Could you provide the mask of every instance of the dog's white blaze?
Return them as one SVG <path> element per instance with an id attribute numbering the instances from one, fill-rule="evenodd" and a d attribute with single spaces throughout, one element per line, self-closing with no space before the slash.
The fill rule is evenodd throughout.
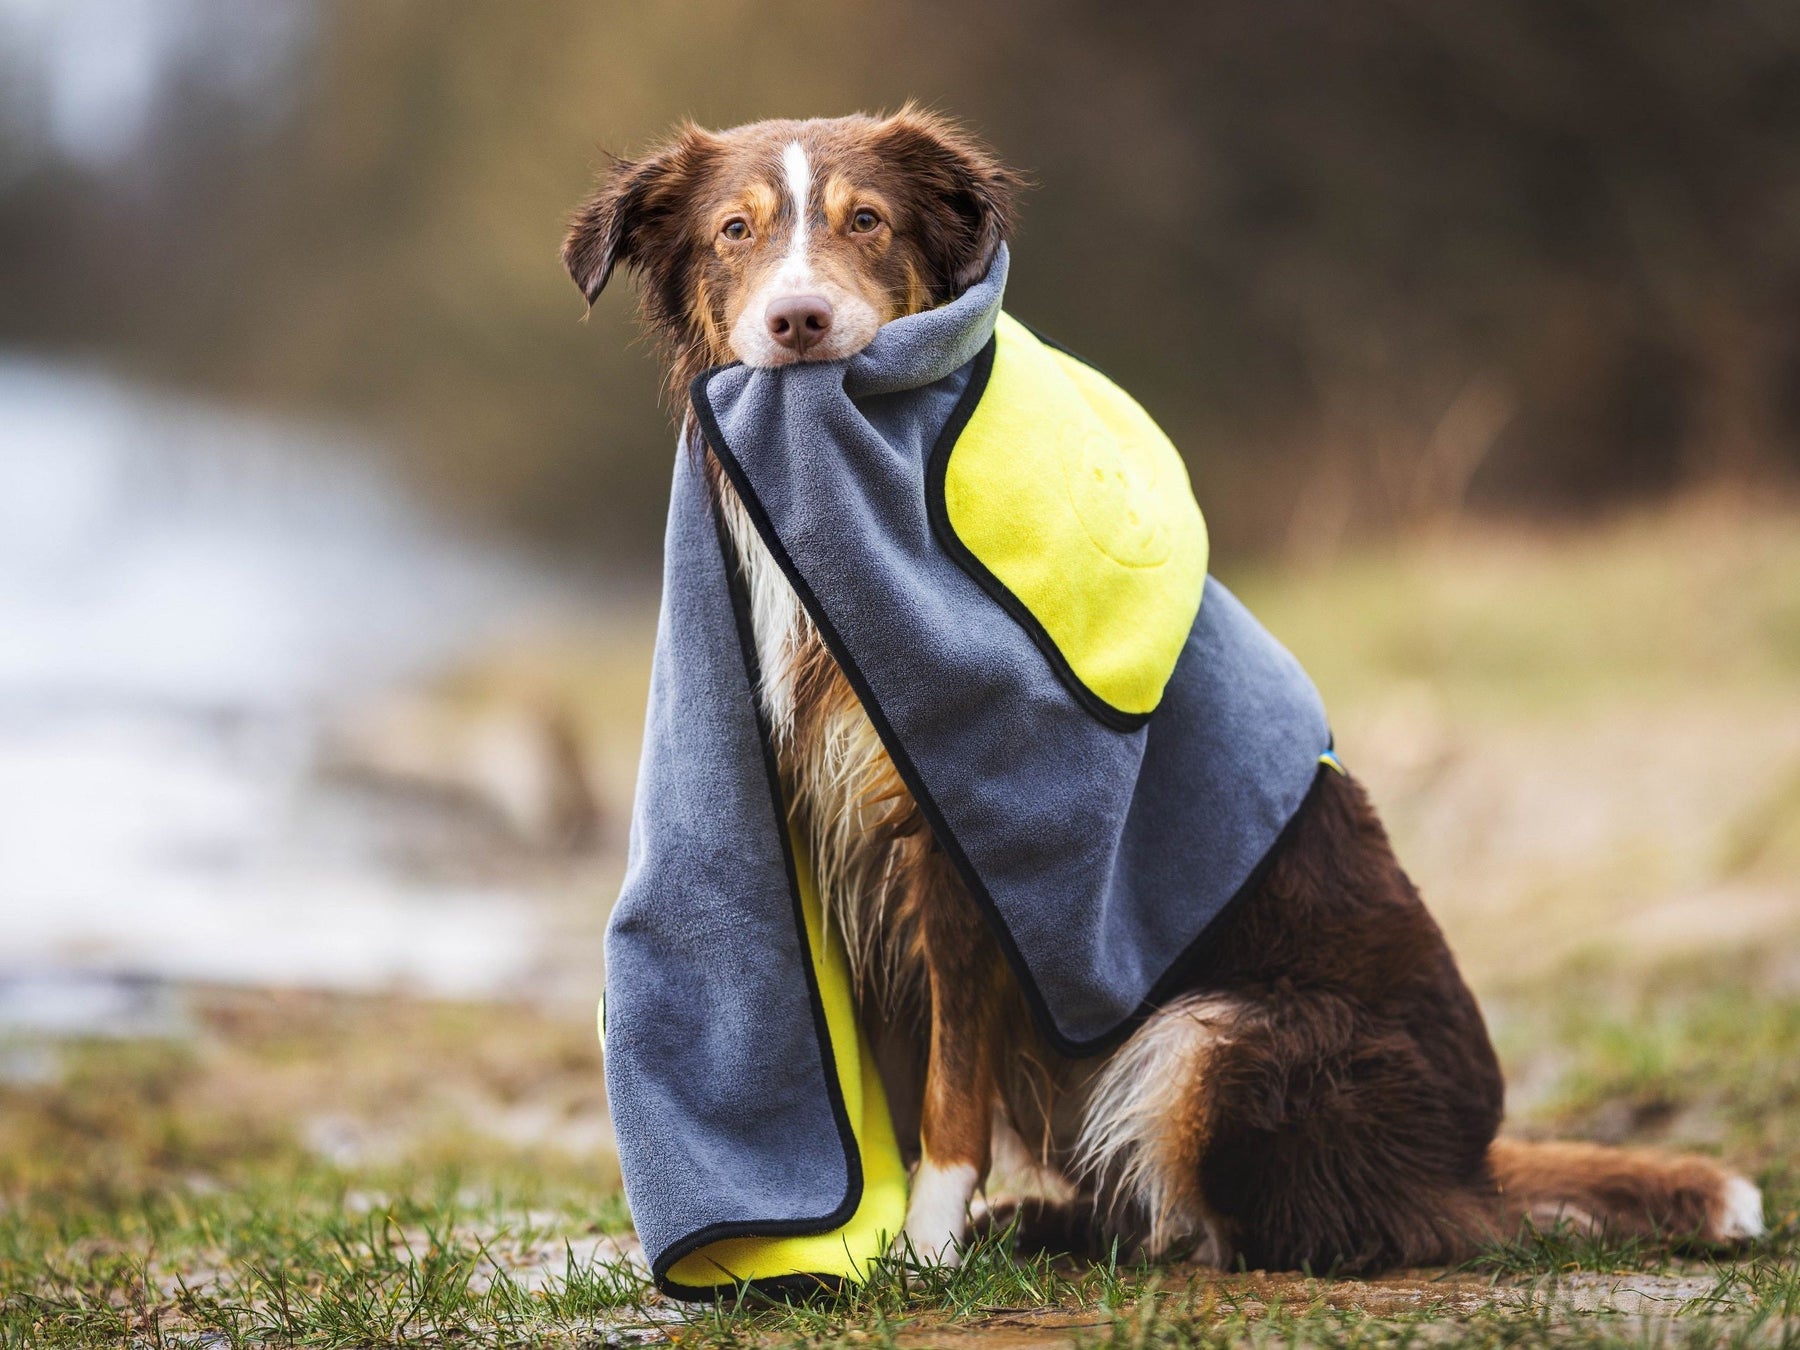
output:
<path id="1" fill-rule="evenodd" d="M 803 146 L 797 141 L 788 143 L 783 152 L 783 167 L 795 224 L 783 265 L 783 272 L 791 274 L 796 282 L 803 280 L 808 272 L 807 243 L 812 175 L 810 160 Z"/>
<path id="2" fill-rule="evenodd" d="M 977 1169 L 971 1164 L 936 1165 L 927 1154 L 922 1158 L 912 1180 L 901 1252 L 909 1243 L 914 1257 L 922 1262 L 950 1266 L 958 1264 L 961 1258 L 958 1246 L 965 1234 L 969 1205 L 978 1181 Z"/>
<path id="3" fill-rule="evenodd" d="M 1107 1061 L 1090 1088 L 1072 1171 L 1089 1180 L 1112 1205 L 1131 1205 L 1148 1225 L 1147 1245 L 1152 1256 L 1160 1256 L 1175 1239 L 1204 1232 L 1206 1218 L 1185 1150 L 1192 1143 L 1185 1132 L 1171 1127 L 1171 1121 L 1185 1118 L 1184 1103 L 1203 1090 L 1201 1079 L 1212 1051 L 1229 1033 L 1230 1023 L 1244 1011 L 1235 999 L 1196 997 L 1180 999 L 1156 1012 Z"/>

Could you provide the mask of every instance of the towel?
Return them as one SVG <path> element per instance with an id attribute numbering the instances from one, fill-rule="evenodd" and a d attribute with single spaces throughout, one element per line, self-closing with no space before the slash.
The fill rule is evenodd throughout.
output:
<path id="1" fill-rule="evenodd" d="M 985 279 L 945 306 L 884 324 L 868 347 L 845 361 L 707 370 L 691 386 L 694 422 L 849 682 L 943 849 L 991 925 L 1047 1043 L 1065 1055 L 1099 1055 L 1117 1044 L 1160 1002 L 1178 993 L 1213 921 L 1254 881 L 1311 787 L 1332 741 L 1322 705 L 1303 669 L 1207 571 L 1207 532 L 1181 457 L 1146 412 L 1111 380 L 1001 312 L 1009 259 L 1003 247 Z M 864 1278 L 903 1223 L 907 1182 L 836 934 L 822 920 L 803 843 L 792 833 L 761 704 L 747 590 L 692 442 L 677 449 L 646 733 L 625 879 L 606 937 L 605 1070 L 628 1204 L 658 1285 L 678 1297 L 706 1297 L 747 1283 L 776 1290 Z"/>

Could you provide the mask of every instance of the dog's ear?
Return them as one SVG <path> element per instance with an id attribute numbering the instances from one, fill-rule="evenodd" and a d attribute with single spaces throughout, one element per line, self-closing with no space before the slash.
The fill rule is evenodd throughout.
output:
<path id="1" fill-rule="evenodd" d="M 880 123 L 876 133 L 884 158 L 903 171 L 908 182 L 926 197 L 914 225 L 947 298 L 980 281 L 1011 229 L 1014 198 L 1027 185 L 1023 175 L 1003 164 L 990 148 L 950 119 L 909 103 Z"/>
<path id="2" fill-rule="evenodd" d="M 646 269 L 660 262 L 673 265 L 681 250 L 684 223 L 680 209 L 695 178 L 702 171 L 716 147 L 716 138 L 691 124 L 681 128 L 670 142 L 639 160 L 616 160 L 591 196 L 575 211 L 562 247 L 562 261 L 590 305 L 599 297 L 617 264 L 630 263 Z"/>

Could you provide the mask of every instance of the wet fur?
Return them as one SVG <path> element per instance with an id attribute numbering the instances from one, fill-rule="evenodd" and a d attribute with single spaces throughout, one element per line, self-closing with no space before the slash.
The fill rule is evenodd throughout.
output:
<path id="1" fill-rule="evenodd" d="M 1480 1012 L 1358 783 L 1324 771 L 1258 888 L 1215 924 L 1180 993 L 1106 1057 L 1069 1061 L 1044 1044 L 992 933 L 905 788 L 855 697 L 686 416 L 685 391 L 696 373 L 735 356 L 728 336 L 771 273 L 773 252 L 726 245 L 718 222 L 739 213 L 758 240 L 778 240 L 795 225 L 780 188 L 783 147 L 804 144 L 814 170 L 820 282 L 887 319 L 943 302 L 980 277 L 1007 230 L 1019 178 L 954 123 L 910 107 L 890 117 L 759 123 L 720 134 L 689 126 L 644 159 L 617 162 L 572 221 L 563 257 L 590 303 L 620 263 L 639 271 L 642 319 L 659 341 L 685 442 L 706 457 L 709 478 L 748 583 L 777 757 L 791 809 L 810 848 L 829 916 L 844 937 L 904 1148 L 913 1162 L 989 1173 L 997 1130 L 1053 1178 L 1062 1198 L 999 1211 L 1028 1243 L 1101 1251 L 1116 1238 L 1157 1257 L 1187 1251 L 1218 1264 L 1359 1271 L 1458 1260 L 1495 1233 L 1560 1217 L 1621 1233 L 1714 1238 L 1748 1236 L 1746 1185 L 1705 1159 L 1581 1146 L 1494 1142 L 1502 1114 L 1502 1079 Z M 842 219 L 862 201 L 878 203 L 887 237 L 870 241 L 843 233 Z"/>

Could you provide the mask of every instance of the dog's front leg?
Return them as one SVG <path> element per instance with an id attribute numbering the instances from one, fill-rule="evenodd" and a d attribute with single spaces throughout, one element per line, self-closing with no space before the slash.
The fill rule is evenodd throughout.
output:
<path id="1" fill-rule="evenodd" d="M 913 1178 L 904 1233 L 915 1260 L 956 1265 L 967 1230 L 969 1202 L 989 1169 L 992 1122 L 997 1096 L 995 1049 L 1003 973 L 998 953 L 980 915 L 947 861 L 933 849 L 919 881 L 930 889 L 918 895 L 930 995 L 929 1047 L 921 1109 L 921 1159 Z"/>

